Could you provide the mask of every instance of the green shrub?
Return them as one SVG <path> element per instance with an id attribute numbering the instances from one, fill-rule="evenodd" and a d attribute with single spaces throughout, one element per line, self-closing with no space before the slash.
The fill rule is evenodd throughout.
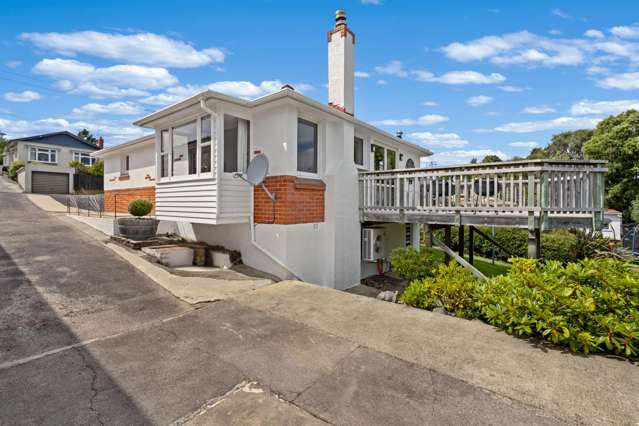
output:
<path id="1" fill-rule="evenodd" d="M 575 249 L 577 259 L 581 259 L 605 256 L 610 256 L 611 254 L 609 247 L 610 240 L 606 238 L 599 232 L 576 230 L 570 230 L 575 236 L 576 240 L 575 245 Z"/>
<path id="2" fill-rule="evenodd" d="M 407 248 L 396 248 L 391 253 L 391 264 L 394 271 L 402 278 L 410 282 L 414 280 L 422 279 L 432 274 L 432 270 L 435 264 L 429 252 L 425 250 L 418 251 L 411 247 Z"/>
<path id="3" fill-rule="evenodd" d="M 13 162 L 9 168 L 8 173 L 9 178 L 13 180 L 17 180 L 17 174 L 19 169 L 25 167 L 26 163 L 24 160 L 17 160 Z"/>
<path id="4" fill-rule="evenodd" d="M 545 232 L 541 234 L 541 251 L 540 258 L 543 260 L 555 260 L 563 262 L 573 262 L 578 260 L 577 255 L 577 249 L 576 245 L 577 241 L 575 234 L 567 230 L 562 230 L 560 229 L 549 232 Z"/>
<path id="5" fill-rule="evenodd" d="M 513 259 L 513 267 L 508 275 L 495 277 L 477 284 L 475 296 L 483 318 L 491 324 L 519 336 L 539 336 L 556 344 L 568 346 L 573 352 L 607 352 L 630 357 L 639 357 L 639 274 L 630 264 L 608 258 L 604 259 L 589 259 L 564 265 L 557 261 L 542 262 L 530 259 Z"/>
<path id="6" fill-rule="evenodd" d="M 472 318 L 476 317 L 478 312 L 474 296 L 476 285 L 476 281 L 470 270 L 463 268 L 453 261 L 448 264 L 442 264 L 437 267 L 433 277 L 413 281 L 406 289 L 400 298 L 406 305 L 431 310 L 437 307 L 442 307 L 448 312 L 454 313 L 457 317 Z"/>
<path id="7" fill-rule="evenodd" d="M 136 199 L 138 200 L 131 201 L 128 206 L 128 210 L 130 214 L 134 216 L 139 217 L 145 216 L 149 214 L 153 208 L 153 204 L 147 200 L 141 199 Z"/>

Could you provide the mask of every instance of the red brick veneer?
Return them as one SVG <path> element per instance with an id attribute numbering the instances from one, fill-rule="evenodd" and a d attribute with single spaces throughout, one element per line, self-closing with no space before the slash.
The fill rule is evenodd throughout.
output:
<path id="1" fill-rule="evenodd" d="M 295 224 L 324 222 L 324 203 L 325 185 L 323 181 L 316 179 L 305 179 L 292 176 L 270 176 L 265 179 L 265 186 L 276 196 L 275 209 L 275 220 L 273 220 L 273 203 L 260 186 L 254 188 L 254 219 L 256 223 Z"/>
<path id="2" fill-rule="evenodd" d="M 104 196 L 105 212 L 115 212 L 117 206 L 117 213 L 128 213 L 128 206 L 131 201 L 138 199 L 145 199 L 153 203 L 153 209 L 152 214 L 155 210 L 155 186 L 150 186 L 148 187 L 128 188 L 124 189 L 108 190 L 105 191 Z"/>

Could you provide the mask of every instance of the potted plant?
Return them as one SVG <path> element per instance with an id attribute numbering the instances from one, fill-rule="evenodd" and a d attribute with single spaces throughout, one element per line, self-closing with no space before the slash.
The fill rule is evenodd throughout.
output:
<path id="1" fill-rule="evenodd" d="M 145 217 L 153 210 L 153 204 L 147 200 L 142 199 L 138 199 L 129 203 L 128 208 L 129 213 L 135 217 L 123 217 L 117 219 L 117 234 L 121 236 L 132 240 L 141 241 L 153 238 L 156 234 L 159 220 L 153 218 Z"/>

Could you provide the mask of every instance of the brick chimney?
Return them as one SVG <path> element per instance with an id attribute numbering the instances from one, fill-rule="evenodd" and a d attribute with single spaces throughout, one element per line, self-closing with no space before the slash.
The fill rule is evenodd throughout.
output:
<path id="1" fill-rule="evenodd" d="M 103 149 L 104 145 L 104 141 L 102 136 L 100 136 L 97 142 L 97 146 L 99 149 Z"/>
<path id="2" fill-rule="evenodd" d="M 335 27 L 328 32 L 328 96 L 329 106 L 352 115 L 354 114 L 354 54 L 355 34 L 347 27 L 346 20 L 346 13 L 342 10 L 337 10 L 335 15 Z"/>

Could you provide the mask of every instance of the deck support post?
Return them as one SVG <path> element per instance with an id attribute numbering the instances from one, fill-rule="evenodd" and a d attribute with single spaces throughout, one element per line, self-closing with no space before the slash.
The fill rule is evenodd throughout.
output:
<path id="1" fill-rule="evenodd" d="M 448 247 L 452 246 L 451 245 L 451 226 L 446 226 L 444 229 L 444 244 Z M 449 263 L 451 260 L 451 256 L 447 253 L 445 253 L 445 263 Z"/>
<path id="2" fill-rule="evenodd" d="M 528 232 L 528 258 L 537 259 L 540 257 L 541 251 L 541 232 L 539 228 L 535 228 L 531 229 L 529 227 Z"/>
<path id="3" fill-rule="evenodd" d="M 428 249 L 432 248 L 432 230 L 430 224 L 426 223 L 423 225 L 424 233 L 424 246 L 427 250 Z"/>
<path id="4" fill-rule="evenodd" d="M 465 247 L 463 246 L 465 245 L 464 238 L 465 237 L 464 232 L 464 225 L 459 224 L 458 229 L 458 252 L 459 256 L 463 258 L 464 256 L 464 251 Z"/>
<path id="5" fill-rule="evenodd" d="M 418 223 L 411 223 L 410 225 L 411 241 L 411 245 L 414 249 L 419 251 L 420 247 L 420 224 Z"/>
<path id="6" fill-rule="evenodd" d="M 469 258 L 469 262 L 472 266 L 474 262 L 474 228 L 473 226 L 469 226 Z"/>

